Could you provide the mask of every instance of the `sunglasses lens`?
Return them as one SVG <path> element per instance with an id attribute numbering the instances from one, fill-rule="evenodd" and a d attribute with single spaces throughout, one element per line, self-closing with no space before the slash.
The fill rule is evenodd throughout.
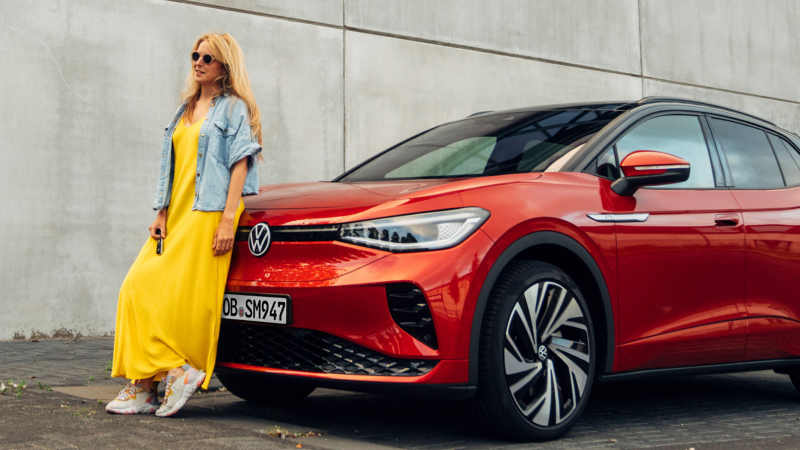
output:
<path id="1" fill-rule="evenodd" d="M 191 55 L 193 61 L 198 61 L 199 57 L 200 59 L 200 54 L 197 52 L 193 52 Z"/>
<path id="2" fill-rule="evenodd" d="M 205 64 L 211 64 L 212 60 L 212 56 L 207 54 L 203 56 L 203 60 Z"/>

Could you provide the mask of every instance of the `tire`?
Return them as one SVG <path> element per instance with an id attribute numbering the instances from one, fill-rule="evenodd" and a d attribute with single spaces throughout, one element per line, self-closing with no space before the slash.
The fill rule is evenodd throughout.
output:
<path id="1" fill-rule="evenodd" d="M 563 435 L 572 428 L 585 408 L 591 391 L 596 369 L 594 332 L 588 306 L 574 281 L 562 270 L 552 264 L 536 261 L 521 261 L 511 263 L 494 286 L 485 310 L 481 331 L 478 390 L 471 407 L 477 418 L 491 434 L 504 439 L 524 442 L 553 440 Z M 530 320 L 532 308 L 536 321 Z"/>
<path id="2" fill-rule="evenodd" d="M 796 390 L 800 393 L 800 369 L 792 369 L 788 371 L 788 373 L 791 381 Z"/>
<path id="3" fill-rule="evenodd" d="M 294 384 L 270 382 L 265 382 L 253 377 L 228 374 L 218 374 L 217 377 L 226 389 L 236 396 L 246 401 L 262 405 L 284 405 L 299 401 L 305 398 L 313 392 L 317 387 L 313 386 L 301 385 Z"/>

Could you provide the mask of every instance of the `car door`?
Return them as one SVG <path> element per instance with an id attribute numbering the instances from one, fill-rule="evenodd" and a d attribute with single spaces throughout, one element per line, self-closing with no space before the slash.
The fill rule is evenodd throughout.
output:
<path id="1" fill-rule="evenodd" d="M 774 133 L 739 122 L 712 117 L 708 118 L 716 142 L 720 148 L 729 173 L 732 194 L 741 207 L 746 231 L 745 303 L 748 316 L 748 339 L 744 360 L 776 359 L 800 355 L 800 152 L 792 143 Z"/>
<path id="2" fill-rule="evenodd" d="M 691 164 L 689 180 L 677 184 L 639 189 L 633 196 L 620 196 L 607 188 L 605 193 L 613 206 L 618 250 L 618 307 L 620 371 L 741 361 L 748 336 L 744 304 L 744 234 L 739 207 L 725 183 L 716 149 L 712 147 L 707 123 L 702 115 L 669 113 L 646 118 L 624 133 L 615 144 L 598 157 L 606 174 L 619 177 L 619 169 L 607 167 L 637 150 L 651 150 L 676 155 Z"/>

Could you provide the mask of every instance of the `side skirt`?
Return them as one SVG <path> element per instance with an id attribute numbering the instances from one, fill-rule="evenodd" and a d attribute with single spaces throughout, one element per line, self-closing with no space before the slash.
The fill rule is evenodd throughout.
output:
<path id="1" fill-rule="evenodd" d="M 677 376 L 728 373 L 768 370 L 773 369 L 779 373 L 793 367 L 800 367 L 800 358 L 793 358 L 791 359 L 781 359 L 754 361 L 708 365 L 642 370 L 618 373 L 605 374 L 599 376 L 597 382 L 602 383 L 625 381 L 633 381 L 642 379 Z"/>

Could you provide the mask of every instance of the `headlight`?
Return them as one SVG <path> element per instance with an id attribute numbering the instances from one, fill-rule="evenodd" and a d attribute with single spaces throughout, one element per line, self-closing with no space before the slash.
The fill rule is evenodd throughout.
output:
<path id="1" fill-rule="evenodd" d="M 346 242 L 396 252 L 434 250 L 452 247 L 462 242 L 485 222 L 491 216 L 488 211 L 475 207 L 392 217 L 353 223 L 343 224 L 340 229 L 340 239 Z"/>

